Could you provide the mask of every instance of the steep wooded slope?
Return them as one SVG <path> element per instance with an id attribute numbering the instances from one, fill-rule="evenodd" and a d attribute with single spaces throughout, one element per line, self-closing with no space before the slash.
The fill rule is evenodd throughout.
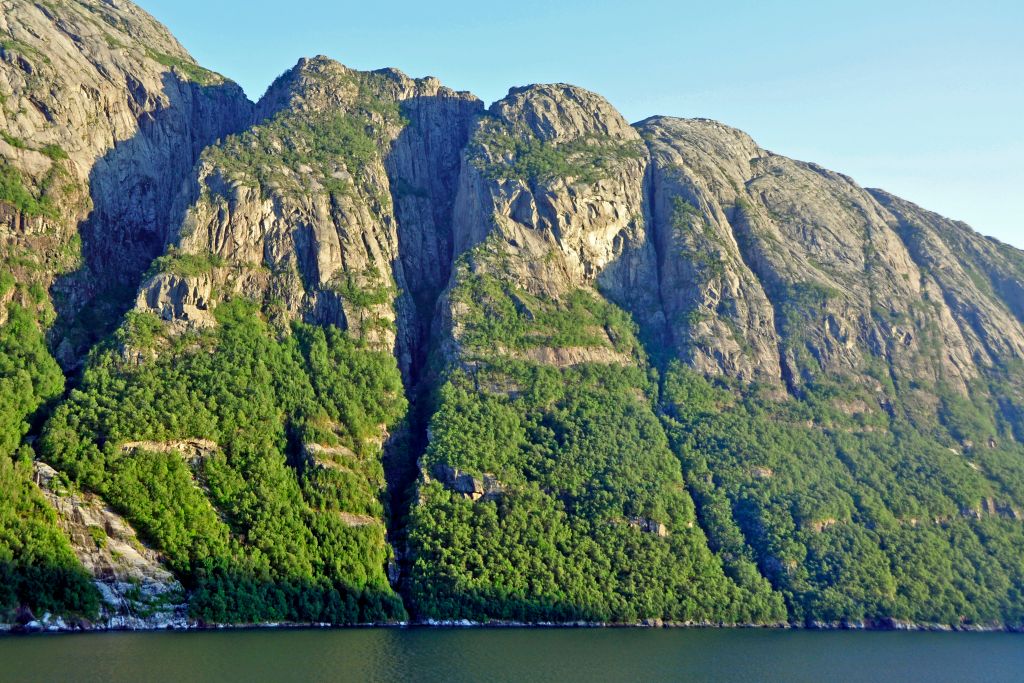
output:
<path id="1" fill-rule="evenodd" d="M 1022 625 L 1024 510 L 1024 254 L 879 190 L 865 190 L 845 176 L 760 149 L 747 135 L 713 121 L 656 117 L 631 126 L 601 96 L 563 83 L 516 88 L 486 111 L 478 98 L 391 70 L 357 72 L 324 57 L 300 60 L 252 106 L 234 85 L 198 67 L 160 26 L 128 3 L 76 2 L 28 3 L 5 1 L 3 48 L 2 336 L 4 483 L 14 494 L 0 511 L 0 569 L 12 578 L 2 606 L 96 614 L 86 571 L 110 565 L 97 531 L 94 548 L 82 548 L 82 524 L 57 523 L 53 512 L 101 495 L 117 539 L 138 537 L 155 548 L 138 556 L 166 564 L 130 569 L 147 580 L 173 572 L 166 601 L 185 595 L 191 617 L 209 622 L 302 621 L 357 622 L 413 618 L 792 623 L 905 620 L 959 625 Z M 53 352 L 66 368 L 85 367 L 68 396 Z M 52 464 L 44 495 L 31 481 Z"/>
<path id="2" fill-rule="evenodd" d="M 87 2 L 29 2 L 5 0 L 0 6 L 0 317 L 4 340 L 0 350 L 0 458 L 4 461 L 3 538 L 0 547 L 4 591 L 0 598 L 3 611 L 23 605 L 36 610 L 94 613 L 99 602 L 41 493 L 32 485 L 32 449 L 21 437 L 32 428 L 33 415 L 46 402 L 60 398 L 65 381 L 53 355 L 67 368 L 80 367 L 91 344 L 117 326 L 138 284 L 137 277 L 162 250 L 173 199 L 203 147 L 221 136 L 249 124 L 251 105 L 237 86 L 197 66 L 166 29 L 130 3 Z M 49 349 L 41 336 L 48 329 Z"/>

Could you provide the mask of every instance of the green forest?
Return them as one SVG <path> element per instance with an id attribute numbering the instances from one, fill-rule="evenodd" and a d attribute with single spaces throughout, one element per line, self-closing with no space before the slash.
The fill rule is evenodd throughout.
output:
<path id="1" fill-rule="evenodd" d="M 390 550 L 384 541 L 383 476 L 380 447 L 383 430 L 402 421 L 406 404 L 394 358 L 366 349 L 337 329 L 296 324 L 290 329 L 276 329 L 263 320 L 253 304 L 239 300 L 218 306 L 216 329 L 169 337 L 161 333 L 163 324 L 149 313 L 133 313 L 111 343 L 95 352 L 80 384 L 47 422 L 39 443 L 42 456 L 66 473 L 74 484 L 98 492 L 128 518 L 161 552 L 191 592 L 192 617 L 208 622 L 233 623 L 276 621 L 354 623 L 400 619 L 405 615 L 401 602 L 390 590 L 385 572 Z M 209 441 L 215 446 L 190 462 L 180 453 L 158 449 L 160 444 L 188 439 Z M 156 357 L 138 364 L 125 358 L 159 348 Z M 315 458 L 317 452 L 336 453 L 337 462 Z"/>
<path id="2" fill-rule="evenodd" d="M 64 376 L 49 352 L 32 311 L 11 302 L 7 308 L 8 319 L 0 328 L 0 493 L 0 591 L 0 621 L 10 621 L 19 607 L 24 606 L 36 613 L 50 612 L 93 616 L 99 608 L 99 596 L 90 579 L 80 567 L 65 536 L 57 528 L 55 513 L 32 482 L 33 449 L 23 441 L 37 412 L 45 404 L 59 397 L 64 387 Z"/>
<path id="3" fill-rule="evenodd" d="M 868 418 L 851 418 L 834 409 L 835 392 L 780 403 L 747 391 L 716 384 L 676 364 L 667 371 L 662 392 L 663 419 L 674 451 L 679 455 L 703 525 L 716 552 L 725 556 L 752 559 L 785 597 L 790 620 L 833 622 L 893 618 L 950 625 L 1024 623 L 1024 563 L 1019 552 L 1024 542 L 1024 527 L 1019 520 L 979 510 L 981 498 L 1020 500 L 1024 453 L 985 449 L 970 461 L 909 422 L 878 411 Z M 980 472 L 998 473 L 991 480 Z"/>
<path id="4" fill-rule="evenodd" d="M 785 621 L 784 602 L 748 559 L 722 557 L 710 552 L 683 477 L 651 401 L 658 387 L 644 369 L 645 361 L 627 314 L 581 289 L 558 302 L 540 299 L 470 268 L 468 258 L 462 261 L 452 299 L 464 307 L 462 338 L 472 369 L 452 369 L 439 392 L 423 466 L 428 477 L 448 468 L 499 481 L 500 492 L 475 501 L 435 480 L 423 485 L 408 528 L 412 558 L 410 597 L 415 613 L 438 619 L 635 622 L 646 618 L 679 622 L 766 623 Z M 521 350 L 548 344 L 613 348 L 631 355 L 631 363 L 590 363 L 562 368 L 517 360 L 494 349 Z M 474 255 L 486 262 L 488 245 L 482 245 Z"/>

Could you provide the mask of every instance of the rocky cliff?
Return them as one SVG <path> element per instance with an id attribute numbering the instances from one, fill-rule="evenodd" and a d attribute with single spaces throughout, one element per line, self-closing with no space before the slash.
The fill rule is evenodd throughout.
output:
<path id="1" fill-rule="evenodd" d="M 785 381 L 794 392 L 817 375 L 861 381 L 878 361 L 896 381 L 926 380 L 929 386 L 940 382 L 963 394 L 982 367 L 1019 358 L 1022 330 L 1005 300 L 974 284 L 943 239 L 972 239 L 988 245 L 989 258 L 1002 262 L 1000 247 L 933 215 L 929 218 L 906 203 L 858 187 L 851 179 L 810 164 L 796 162 L 760 149 L 745 134 L 710 121 L 686 121 L 658 117 L 639 124 L 654 159 L 652 178 L 655 221 L 666 265 L 661 289 L 678 293 L 665 299 L 685 358 L 698 370 L 750 379 Z M 986 273 L 994 264 L 974 267 Z"/>
<path id="2" fill-rule="evenodd" d="M 238 86 L 198 66 L 166 29 L 133 4 L 96 1 L 35 3 L 7 0 L 0 17 L 0 125 L 4 132 L 0 153 L 3 160 L 5 207 L 1 227 L 7 261 L 24 281 L 51 288 L 59 316 L 57 354 L 65 364 L 74 365 L 97 335 L 96 324 L 109 328 L 130 301 L 122 291 L 136 289 L 138 277 L 163 250 L 170 225 L 172 203 L 204 147 L 250 123 L 252 107 Z"/>
<path id="3" fill-rule="evenodd" d="M 564 83 L 516 88 L 495 104 L 392 70 L 357 72 L 323 56 L 301 60 L 252 105 L 231 82 L 198 66 L 162 27 L 127 2 L 4 2 L 2 20 L 2 217 L 5 380 L 16 398 L 3 412 L 13 467 L 7 477 L 39 501 L 25 463 L 39 455 L 84 493 L 42 492 L 59 514 L 51 556 L 96 576 L 109 611 L 134 623 L 121 574 L 167 595 L 187 594 L 189 618 L 208 622 L 313 621 L 472 620 L 716 623 L 881 623 L 888 618 L 968 627 L 1024 624 L 1016 596 L 1024 587 L 1024 373 L 1024 253 L 846 176 L 765 151 L 744 133 L 710 120 L 656 117 L 631 125 L 601 96 Z M 23 587 L 3 606 L 86 612 L 91 600 L 38 596 Z M 41 341 L 18 345 L 14 330 L 48 330 L 49 349 L 66 368 L 85 367 L 68 397 Z M 107 528 L 138 554 L 124 571 L 82 529 Z M 26 577 L 40 561 L 23 549 L 0 553 L 0 570 Z M 211 444 L 190 458 L 166 444 Z"/>
<path id="4" fill-rule="evenodd" d="M 407 374 L 423 338 L 434 298 L 447 278 L 452 255 L 451 189 L 458 174 L 458 156 L 479 103 L 473 96 L 443 88 L 436 79 L 412 80 L 394 69 L 362 74 L 322 57 L 303 61 L 273 84 L 257 107 L 257 126 L 208 149 L 200 162 L 196 188 L 179 198 L 185 217 L 168 240 L 172 251 L 143 288 L 138 305 L 168 319 L 198 326 L 212 322 L 209 311 L 219 299 L 239 294 L 279 307 L 284 316 L 342 328 L 378 347 L 395 352 Z"/>

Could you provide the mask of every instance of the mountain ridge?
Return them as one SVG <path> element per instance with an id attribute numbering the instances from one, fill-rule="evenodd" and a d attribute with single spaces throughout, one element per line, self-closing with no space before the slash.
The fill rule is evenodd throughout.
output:
<path id="1" fill-rule="evenodd" d="M 2 350 L 18 403 L 5 409 L 7 485 L 33 501 L 32 459 L 41 458 L 72 486 L 99 496 L 160 555 L 188 598 L 190 619 L 207 623 L 447 620 L 546 622 L 885 623 L 892 620 L 965 626 L 1019 625 L 1024 563 L 1015 547 L 1024 505 L 1023 253 L 841 174 L 762 150 L 747 134 L 711 120 L 652 117 L 631 125 L 600 95 L 563 83 L 515 87 L 494 104 L 391 69 L 360 73 L 322 56 L 300 60 L 253 103 L 174 47 L 133 42 L 162 30 L 127 3 L 57 2 L 45 7 L 7 0 L 4 10 L 40 35 L 74 19 L 85 45 L 132 76 L 106 95 L 133 103 L 136 137 L 111 145 L 99 163 L 77 143 L 64 154 L 92 208 L 61 198 L 37 178 L 66 160 L 26 151 L 80 135 L 82 118 L 56 119 L 37 132 L 10 101 L 35 101 L 23 74 L 47 56 L 29 44 L 3 44 L 4 164 L 59 211 L 34 215 L 26 199 L 0 197 L 11 284 L 0 291 L 9 320 Z M 0 605 L 102 616 L 101 622 L 142 626 L 180 617 L 182 606 L 133 603 L 118 572 L 91 579 L 81 566 L 107 566 L 77 531 L 42 512 L 37 522 L 74 595 L 43 596 L 25 576 L 41 562 L 18 548 L 26 529 L 10 524 L 0 564 L 19 588 Z M 19 342 L 29 329 L 48 330 L 48 347 L 76 377 L 70 394 L 41 338 Z M 100 604 L 88 595 L 90 579 L 116 591 Z"/>

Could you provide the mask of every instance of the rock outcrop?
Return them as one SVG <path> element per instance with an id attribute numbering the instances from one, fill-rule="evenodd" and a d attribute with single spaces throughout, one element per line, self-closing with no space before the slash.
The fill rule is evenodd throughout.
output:
<path id="1" fill-rule="evenodd" d="M 397 71 L 357 72 L 324 57 L 302 61 L 273 84 L 257 107 L 258 126 L 207 151 L 198 169 L 198 187 L 178 198 L 185 216 L 172 239 L 173 250 L 160 270 L 144 286 L 137 305 L 168 319 L 200 326 L 210 324 L 217 299 L 238 295 L 259 300 L 284 317 L 340 326 L 377 347 L 396 351 L 407 374 L 424 340 L 421 311 L 429 312 L 451 264 L 451 193 L 458 171 L 456 159 L 479 104 L 475 97 L 451 91 L 432 78 L 413 80 Z"/>
<path id="2" fill-rule="evenodd" d="M 486 500 L 494 500 L 500 497 L 506 490 L 505 485 L 500 482 L 496 476 L 490 473 L 483 473 L 479 477 L 449 465 L 442 464 L 434 468 L 434 473 L 440 482 L 452 491 L 472 501 Z"/>
<path id="3" fill-rule="evenodd" d="M 163 251 L 172 217 L 173 200 L 206 145 L 249 124 L 252 106 L 238 86 L 198 66 L 165 28 L 132 3 L 79 0 L 46 3 L 6 0 L 0 6 L 0 124 L 4 134 L 0 149 L 3 173 L 24 190 L 22 199 L 13 203 L 15 211 L 0 212 L 0 235 L 8 255 L 32 259 L 36 266 L 20 275 L 53 290 L 60 318 L 55 333 L 59 358 L 66 364 L 76 364 L 98 331 L 92 328 L 100 318 L 108 330 L 118 311 L 91 307 L 89 322 L 79 318 L 90 301 L 102 291 L 105 303 L 123 289 L 133 290 L 150 261 Z"/>
<path id="4" fill-rule="evenodd" d="M 60 527 L 71 542 L 72 547 L 81 564 L 93 576 L 102 600 L 99 620 L 92 628 L 123 629 L 184 628 L 190 624 L 185 591 L 173 574 L 163 566 L 159 554 L 143 544 L 130 524 L 96 496 L 87 492 L 74 492 L 61 483 L 59 473 L 44 463 L 35 462 L 35 481 L 57 514 Z"/>

